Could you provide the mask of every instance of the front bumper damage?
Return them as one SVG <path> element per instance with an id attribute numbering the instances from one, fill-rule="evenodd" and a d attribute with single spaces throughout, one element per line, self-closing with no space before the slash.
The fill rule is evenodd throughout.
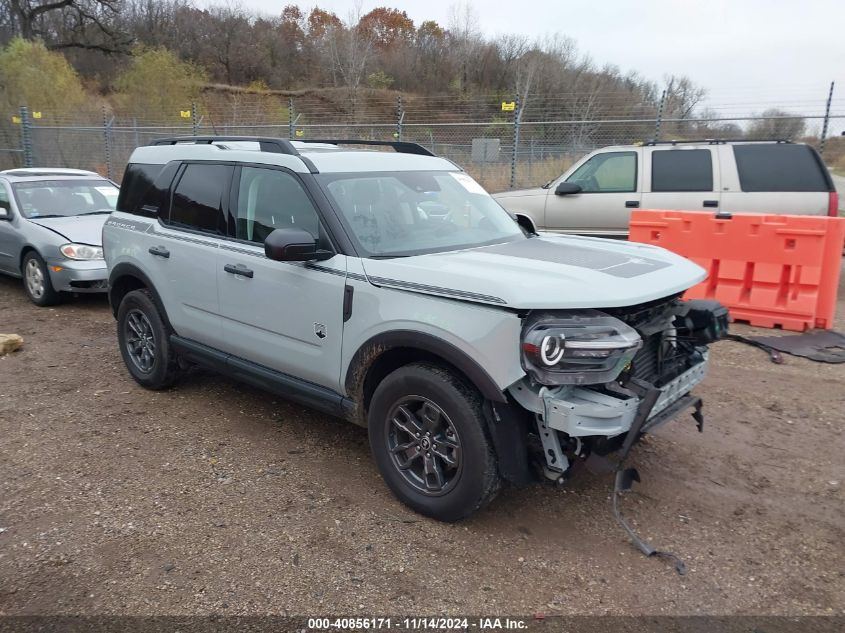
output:
<path id="1" fill-rule="evenodd" d="M 673 418 L 687 408 L 696 406 L 696 421 L 701 401 L 689 395 L 691 390 L 705 378 L 709 362 L 708 352 L 701 353 L 702 360 L 660 387 L 649 386 L 656 393 L 650 394 L 648 403 L 644 402 L 644 394 L 638 389 L 627 389 L 615 383 L 601 386 L 601 391 L 594 388 L 568 385 L 555 387 L 533 385 L 525 378 L 509 388 L 509 392 L 519 405 L 534 414 L 546 461 L 544 472 L 548 479 L 562 482 L 570 466 L 570 458 L 558 432 L 576 441 L 575 455 L 583 455 L 582 440 L 589 437 L 596 447 L 608 445 L 608 440 L 621 439 L 635 427 L 631 443 L 643 433 L 651 431 Z M 636 419 L 646 409 L 645 420 Z"/>
<path id="2" fill-rule="evenodd" d="M 509 389 L 514 399 L 527 410 L 543 416 L 546 426 L 574 437 L 599 436 L 611 438 L 629 431 L 634 421 L 640 401 L 639 397 L 633 393 L 626 394 L 622 392 L 613 395 L 578 386 L 542 387 L 536 390 L 528 385 L 526 378 Z M 705 351 L 702 361 L 658 389 L 660 393 L 642 430 L 650 430 L 659 425 L 649 424 L 654 418 L 660 420 L 660 414 L 688 393 L 705 378 L 709 360 Z"/>

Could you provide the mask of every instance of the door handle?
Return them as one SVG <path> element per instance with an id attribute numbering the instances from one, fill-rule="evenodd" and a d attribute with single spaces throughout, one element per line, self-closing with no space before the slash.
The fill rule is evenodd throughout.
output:
<path id="1" fill-rule="evenodd" d="M 637 208 L 640 206 L 640 202 L 636 200 L 630 200 L 625 202 L 625 207 L 628 208 Z"/>
<path id="2" fill-rule="evenodd" d="M 707 208 L 711 208 L 720 206 L 719 205 L 719 201 L 717 200 L 704 200 L 703 202 L 703 206 Z"/>
<path id="3" fill-rule="evenodd" d="M 226 264 L 224 267 L 224 271 L 231 274 L 243 276 L 249 278 L 253 278 L 254 274 L 253 270 L 250 269 L 241 264 L 234 265 L 230 264 Z"/>
<path id="4" fill-rule="evenodd" d="M 154 256 L 161 257 L 166 259 L 170 257 L 170 252 L 165 247 L 161 246 L 153 246 L 148 249 L 148 252 Z"/>

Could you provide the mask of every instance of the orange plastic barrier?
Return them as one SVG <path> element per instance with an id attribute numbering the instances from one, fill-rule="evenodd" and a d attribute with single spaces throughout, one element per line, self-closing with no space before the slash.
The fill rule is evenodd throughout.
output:
<path id="1" fill-rule="evenodd" d="M 630 240 L 660 246 L 693 260 L 708 271 L 708 279 L 685 292 L 685 298 L 716 299 L 728 307 L 734 320 L 746 321 L 754 325 L 800 331 L 810 328 L 831 329 L 833 324 L 845 232 L 845 218 L 813 216 L 742 214 L 726 218 L 708 212 L 637 210 L 632 213 L 630 224 Z"/>

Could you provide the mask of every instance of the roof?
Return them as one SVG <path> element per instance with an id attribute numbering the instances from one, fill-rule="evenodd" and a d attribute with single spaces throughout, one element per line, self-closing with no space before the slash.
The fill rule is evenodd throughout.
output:
<path id="1" fill-rule="evenodd" d="M 455 164 L 448 160 L 431 155 L 427 150 L 413 143 L 366 141 L 288 141 L 284 139 L 267 139 L 256 137 L 183 137 L 175 139 L 160 139 L 156 144 L 137 148 L 130 159 L 132 163 L 165 164 L 174 160 L 214 160 L 282 166 L 299 173 L 322 173 L 396 171 L 454 171 L 459 169 Z M 376 151 L 357 148 L 351 150 L 341 145 L 358 144 L 392 147 L 397 151 Z"/>
<path id="2" fill-rule="evenodd" d="M 55 179 L 94 178 L 107 180 L 96 172 L 76 169 L 62 168 L 18 168 L 0 171 L 0 176 L 4 177 L 11 181 L 30 181 L 48 179 L 55 180 Z"/>

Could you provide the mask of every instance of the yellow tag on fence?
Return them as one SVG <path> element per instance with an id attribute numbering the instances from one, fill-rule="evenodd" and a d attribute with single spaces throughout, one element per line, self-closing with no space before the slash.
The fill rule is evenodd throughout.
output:
<path id="1" fill-rule="evenodd" d="M 180 110 L 180 114 L 181 118 L 191 118 L 192 114 L 191 110 L 184 111 Z"/>
<path id="2" fill-rule="evenodd" d="M 35 119 L 40 119 L 42 118 L 42 114 L 41 111 L 36 111 L 32 112 L 32 117 Z"/>
<path id="3" fill-rule="evenodd" d="M 295 130 L 295 135 L 296 137 L 300 137 L 304 136 L 304 130 Z"/>
<path id="4" fill-rule="evenodd" d="M 21 117 L 17 116 L 18 115 L 14 115 L 11 117 L 13 125 L 14 124 L 21 124 L 22 120 Z"/>
<path id="5" fill-rule="evenodd" d="M 502 102 L 501 105 L 501 110 L 504 111 L 514 111 L 515 109 L 515 101 L 510 101 L 512 102 Z"/>

